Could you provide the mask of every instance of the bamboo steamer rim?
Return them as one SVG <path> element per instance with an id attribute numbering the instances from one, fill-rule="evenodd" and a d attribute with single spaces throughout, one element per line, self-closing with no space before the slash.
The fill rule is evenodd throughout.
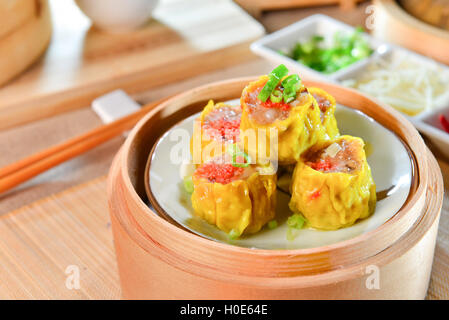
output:
<path id="1" fill-rule="evenodd" d="M 422 33 L 427 33 L 433 36 L 437 36 L 443 40 L 449 40 L 449 32 L 420 20 L 409 13 L 405 10 L 394 0 L 374 0 L 375 5 L 386 13 L 392 16 L 392 18 L 413 29 Z"/>
<path id="2" fill-rule="evenodd" d="M 394 0 L 374 0 L 375 10 L 375 16 L 373 21 L 374 27 L 373 34 L 378 37 L 395 44 L 417 52 L 423 55 L 445 64 L 449 64 L 449 58 L 446 53 L 449 49 L 449 32 L 426 23 L 414 17 L 404 10 Z"/>
<path id="3" fill-rule="evenodd" d="M 355 109 L 363 109 L 364 104 L 374 104 L 376 109 L 365 113 L 375 119 L 405 140 L 417 165 L 416 175 L 417 183 L 416 190 L 412 190 L 408 200 L 401 210 L 379 228 L 354 238 L 330 245 L 316 248 L 289 250 L 269 250 L 244 248 L 221 243 L 206 239 L 176 227 L 162 218 L 145 204 L 134 188 L 129 175 L 131 149 L 134 141 L 140 130 L 156 115 L 202 100 L 198 96 L 210 97 L 216 95 L 216 87 L 227 93 L 241 91 L 246 83 L 255 79 L 252 77 L 227 80 L 202 86 L 180 94 L 160 105 L 141 120 L 131 132 L 116 159 L 119 170 L 118 174 L 123 186 L 111 186 L 109 195 L 115 191 L 124 196 L 125 201 L 121 209 L 126 211 L 133 223 L 126 229 L 137 243 L 151 254 L 158 254 L 161 258 L 179 266 L 186 262 L 193 266 L 200 268 L 205 267 L 219 272 L 250 275 L 254 277 L 260 276 L 267 277 L 272 276 L 289 277 L 299 275 L 308 275 L 325 272 L 355 264 L 374 256 L 392 245 L 408 231 L 421 215 L 424 206 L 428 179 L 427 148 L 415 128 L 398 112 L 355 91 L 337 85 L 306 81 L 307 85 L 320 87 L 334 95 L 339 102 L 345 105 L 352 105 L 350 99 L 357 99 L 358 105 Z M 156 252 L 155 247 L 147 245 L 156 243 L 161 252 Z M 228 266 L 225 262 L 232 256 L 233 264 Z M 259 268 L 248 270 L 249 265 L 260 265 Z M 374 114 L 376 110 L 382 112 Z M 226 270 L 222 269 L 226 264 Z"/>

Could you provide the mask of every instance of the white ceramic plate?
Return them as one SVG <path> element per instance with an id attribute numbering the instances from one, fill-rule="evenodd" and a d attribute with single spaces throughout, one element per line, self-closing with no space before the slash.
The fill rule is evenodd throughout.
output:
<path id="1" fill-rule="evenodd" d="M 352 238 L 377 228 L 388 220 L 402 207 L 408 196 L 412 179 L 412 163 L 406 148 L 397 136 L 363 113 L 343 106 L 338 105 L 335 113 L 341 133 L 360 137 L 372 146 L 372 152 L 368 157 L 377 191 L 390 189 L 387 197 L 377 202 L 375 213 L 370 217 L 357 223 L 350 227 L 334 231 L 321 231 L 313 229 L 301 229 L 294 241 L 287 240 L 287 231 L 286 218 L 292 214 L 288 207 L 289 196 L 278 190 L 278 204 L 276 218 L 278 222 L 278 227 L 272 230 L 265 228 L 253 235 L 249 235 L 237 240 L 231 241 L 234 245 L 264 249 L 289 249 L 312 248 L 332 244 Z M 180 140 L 175 129 L 185 129 L 192 135 L 194 119 L 200 114 L 196 114 L 182 121 L 168 131 L 160 138 L 153 151 L 149 169 L 149 183 L 152 194 L 158 206 L 177 222 L 193 232 L 207 238 L 222 242 L 229 242 L 227 234 L 201 219 L 194 216 L 189 194 L 184 190 L 182 180 L 179 173 L 182 165 L 171 161 L 170 154 L 179 143 L 185 144 L 188 151 L 190 140 L 186 137 Z M 228 103 L 234 104 L 239 102 L 234 100 Z"/>

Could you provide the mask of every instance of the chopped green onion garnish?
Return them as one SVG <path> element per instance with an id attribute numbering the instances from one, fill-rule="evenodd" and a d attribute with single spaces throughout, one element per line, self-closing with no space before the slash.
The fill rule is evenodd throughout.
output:
<path id="1" fill-rule="evenodd" d="M 270 96 L 272 92 L 276 87 L 279 82 L 279 79 L 270 76 L 270 78 L 262 89 L 258 96 L 258 99 L 263 102 L 265 102 Z"/>
<path id="2" fill-rule="evenodd" d="M 269 78 L 267 82 L 259 93 L 258 98 L 260 101 L 265 102 L 271 95 L 273 91 L 274 91 L 280 80 L 288 74 L 288 70 L 285 66 L 285 65 L 282 64 L 277 67 L 269 74 Z"/>
<path id="3" fill-rule="evenodd" d="M 240 235 L 238 231 L 234 229 L 232 229 L 229 233 L 228 235 L 231 240 L 233 240 L 237 239 Z"/>
<path id="4" fill-rule="evenodd" d="M 232 159 L 231 164 L 235 167 L 243 167 L 241 168 L 248 167 L 251 163 L 251 157 L 247 154 L 239 149 L 239 147 L 235 144 L 233 144 L 228 147 L 227 152 L 231 155 Z M 244 163 L 238 163 L 236 158 L 240 156 L 242 157 L 246 160 L 245 161 Z"/>
<path id="5" fill-rule="evenodd" d="M 295 60 L 313 69 L 327 74 L 335 72 L 357 61 L 366 58 L 374 52 L 369 43 L 363 36 L 363 28 L 358 27 L 354 32 L 350 33 L 339 31 L 335 32 L 331 41 L 325 41 L 324 37 L 318 35 L 310 37 L 308 40 L 296 43 L 290 51 L 286 55 Z"/>
<path id="6" fill-rule="evenodd" d="M 292 241 L 298 236 L 299 232 L 299 230 L 294 228 L 289 227 L 287 230 L 287 232 L 286 237 L 288 241 Z"/>
<path id="7" fill-rule="evenodd" d="M 320 42 L 324 40 L 324 37 L 319 35 L 316 35 L 312 36 L 312 41 L 316 42 Z"/>
<path id="8" fill-rule="evenodd" d="M 285 90 L 286 89 L 291 89 L 296 91 L 300 89 L 301 81 L 300 77 L 296 74 L 292 74 L 285 78 L 281 83 Z"/>
<path id="9" fill-rule="evenodd" d="M 297 74 L 292 74 L 284 79 L 281 84 L 284 88 L 284 96 L 286 92 L 290 92 L 295 93 L 300 90 L 301 86 L 301 80 Z"/>
<path id="10" fill-rule="evenodd" d="M 290 241 L 294 240 L 298 234 L 299 230 L 303 227 L 305 222 L 306 222 L 305 218 L 300 214 L 292 214 L 287 220 L 288 229 L 287 230 L 287 239 Z"/>
<path id="11" fill-rule="evenodd" d="M 359 25 L 360 26 L 356 26 L 355 31 L 355 33 L 363 33 L 364 31 L 363 27 Z"/>
<path id="12" fill-rule="evenodd" d="M 194 190 L 194 186 L 192 178 L 192 176 L 186 176 L 183 181 L 184 187 L 186 191 L 187 192 L 191 194 Z"/>
<path id="13" fill-rule="evenodd" d="M 292 101 L 296 98 L 297 92 L 298 91 L 300 90 L 301 86 L 301 80 L 298 75 L 294 74 L 287 77 L 282 81 L 282 85 L 284 88 L 283 96 L 285 104 L 286 103 L 288 103 Z"/>
<path id="14" fill-rule="evenodd" d="M 268 227 L 270 230 L 275 229 L 278 225 L 276 220 L 272 220 L 268 222 Z"/>
<path id="15" fill-rule="evenodd" d="M 279 80 L 286 76 L 287 75 L 289 71 L 287 67 L 285 65 L 281 64 L 274 69 L 273 69 L 269 75 L 269 76 L 273 76 L 279 79 Z"/>
<path id="16" fill-rule="evenodd" d="M 305 219 L 301 214 L 296 214 L 298 213 L 291 215 L 287 220 L 287 225 L 292 228 L 296 229 L 300 229 L 303 227 L 306 220 Z"/>
<path id="17" fill-rule="evenodd" d="M 283 93 L 279 90 L 274 90 L 270 97 L 270 99 L 272 102 L 277 103 L 281 102 L 283 97 Z"/>
<path id="18" fill-rule="evenodd" d="M 251 161 L 251 159 L 249 155 L 244 152 L 238 152 L 240 153 L 235 153 L 232 157 L 232 163 L 231 161 L 232 166 L 236 167 L 240 167 L 242 168 L 247 167 L 250 165 Z M 240 156 L 244 158 L 246 162 L 242 163 L 238 163 L 237 161 L 237 157 Z"/>

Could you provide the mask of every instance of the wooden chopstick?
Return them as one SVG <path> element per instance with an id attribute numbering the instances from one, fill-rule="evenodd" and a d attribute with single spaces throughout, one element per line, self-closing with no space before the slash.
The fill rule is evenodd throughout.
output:
<path id="1" fill-rule="evenodd" d="M 138 111 L 108 124 L 103 125 L 88 132 L 25 158 L 19 161 L 6 166 L 0 169 L 0 193 L 5 192 L 43 172 L 59 164 L 86 152 L 132 128 L 143 116 L 168 98 L 147 104 Z"/>

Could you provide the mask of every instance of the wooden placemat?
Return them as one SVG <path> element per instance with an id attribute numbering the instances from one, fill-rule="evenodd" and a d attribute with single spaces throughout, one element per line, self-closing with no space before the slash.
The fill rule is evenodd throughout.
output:
<path id="1" fill-rule="evenodd" d="M 0 219 L 0 299 L 120 299 L 120 288 L 110 226 L 106 195 L 106 178 L 103 177 L 41 200 L 13 212 Z M 74 288 L 74 277 L 79 270 L 79 289 Z"/>
<path id="2" fill-rule="evenodd" d="M 231 0 L 189 0 L 162 0 L 153 13 L 153 17 L 144 28 L 121 34 L 108 33 L 91 26 L 90 22 L 78 9 L 72 0 L 49 0 L 53 10 L 54 33 L 49 48 L 41 60 L 21 76 L 0 89 L 0 130 L 9 127 L 89 105 L 93 99 L 106 92 L 120 88 L 132 94 L 226 67 L 255 58 L 248 47 L 250 43 L 264 34 L 264 27 Z"/>
<path id="3" fill-rule="evenodd" d="M 0 299 L 120 299 L 120 289 L 107 205 L 106 186 L 106 178 L 102 177 L 41 200 L 10 213 L 0 219 Z M 429 291 L 427 299 L 449 299 L 449 198 L 445 196 Z M 80 280 L 79 289 L 68 289 L 66 285 L 67 280 L 72 274 L 73 266 L 79 270 Z"/>

